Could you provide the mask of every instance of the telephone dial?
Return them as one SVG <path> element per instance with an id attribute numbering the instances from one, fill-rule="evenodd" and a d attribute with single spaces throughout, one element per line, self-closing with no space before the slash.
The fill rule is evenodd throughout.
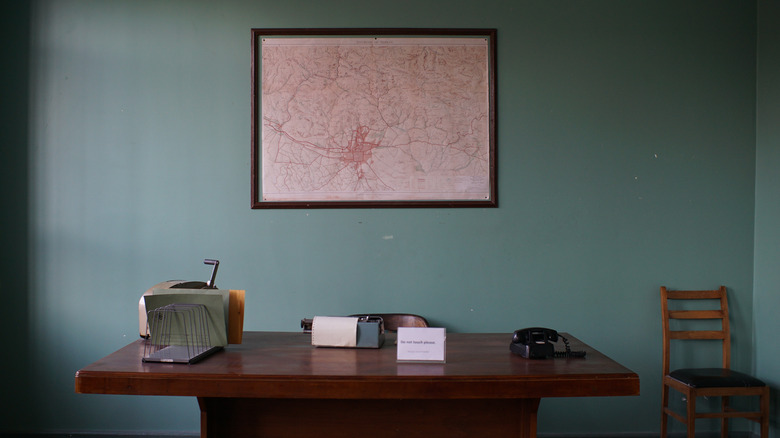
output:
<path id="1" fill-rule="evenodd" d="M 569 343 L 567 339 L 557 333 L 557 331 L 548 328 L 534 327 L 517 330 L 514 332 L 510 348 L 511 352 L 525 358 L 536 359 L 544 359 L 556 357 L 560 358 L 577 357 L 584 358 L 586 353 L 583 351 L 571 351 Z M 556 351 L 552 342 L 557 342 L 559 337 L 565 346 L 565 351 Z"/>

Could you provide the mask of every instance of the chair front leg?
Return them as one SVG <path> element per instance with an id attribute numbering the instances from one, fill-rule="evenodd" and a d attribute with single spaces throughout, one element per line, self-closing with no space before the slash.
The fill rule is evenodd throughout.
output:
<path id="1" fill-rule="evenodd" d="M 721 417 L 721 438 L 728 438 L 728 417 Z M 726 413 L 729 408 L 729 396 L 721 396 L 721 412 Z"/>
<path id="2" fill-rule="evenodd" d="M 668 415 L 666 411 L 668 407 L 669 399 L 669 387 L 665 384 L 663 384 L 662 393 L 662 413 L 661 423 L 660 438 L 667 438 L 668 419 Z"/>
<path id="3" fill-rule="evenodd" d="M 769 432 L 770 400 L 770 391 L 767 387 L 760 397 L 760 409 L 762 414 L 760 424 L 761 434 L 761 438 L 769 438 Z"/>
<path id="4" fill-rule="evenodd" d="M 695 432 L 696 410 L 696 395 L 689 392 L 687 395 L 687 438 L 695 438 Z"/>

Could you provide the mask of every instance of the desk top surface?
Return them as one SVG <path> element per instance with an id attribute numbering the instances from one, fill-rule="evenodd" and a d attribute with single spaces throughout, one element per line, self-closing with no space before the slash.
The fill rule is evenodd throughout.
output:
<path id="1" fill-rule="evenodd" d="M 388 337 L 382 349 L 349 349 L 312 347 L 309 334 L 286 332 L 244 332 L 242 345 L 231 345 L 194 365 L 142 363 L 143 341 L 139 340 L 79 370 L 75 376 L 76 392 L 85 393 L 214 397 L 311 398 L 355 399 L 360 398 L 520 398 L 639 395 L 639 378 L 635 373 L 566 333 L 573 350 L 587 350 L 587 358 L 531 360 L 512 354 L 509 350 L 510 334 L 485 334 L 447 333 L 446 364 L 397 363 L 394 336 Z"/>

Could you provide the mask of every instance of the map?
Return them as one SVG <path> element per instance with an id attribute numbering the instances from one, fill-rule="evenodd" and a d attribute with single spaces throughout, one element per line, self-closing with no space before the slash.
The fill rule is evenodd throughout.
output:
<path id="1" fill-rule="evenodd" d="M 490 145 L 488 43 L 487 38 L 307 38 L 267 37 L 262 39 L 261 93 L 260 97 L 262 201 L 305 201 L 486 200 L 490 199 Z"/>

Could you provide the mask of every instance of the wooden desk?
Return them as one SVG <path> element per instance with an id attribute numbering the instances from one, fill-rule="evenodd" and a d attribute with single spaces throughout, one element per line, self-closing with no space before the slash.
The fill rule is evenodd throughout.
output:
<path id="1" fill-rule="evenodd" d="M 75 377 L 76 393 L 182 396 L 196 396 L 201 410 L 201 437 L 331 437 L 342 436 L 399 437 L 468 437 L 491 436 L 532 438 L 536 436 L 537 408 L 542 397 L 625 396 L 639 394 L 639 378 L 635 373 L 568 335 L 573 350 L 587 350 L 587 359 L 527 360 L 508 351 L 511 334 L 447 334 L 447 364 L 419 364 L 397 363 L 394 338 L 389 338 L 382 349 L 336 349 L 311 347 L 309 335 L 301 333 L 246 332 L 241 345 L 232 345 L 194 365 L 142 363 L 143 342 L 139 340 L 78 371 Z"/>

